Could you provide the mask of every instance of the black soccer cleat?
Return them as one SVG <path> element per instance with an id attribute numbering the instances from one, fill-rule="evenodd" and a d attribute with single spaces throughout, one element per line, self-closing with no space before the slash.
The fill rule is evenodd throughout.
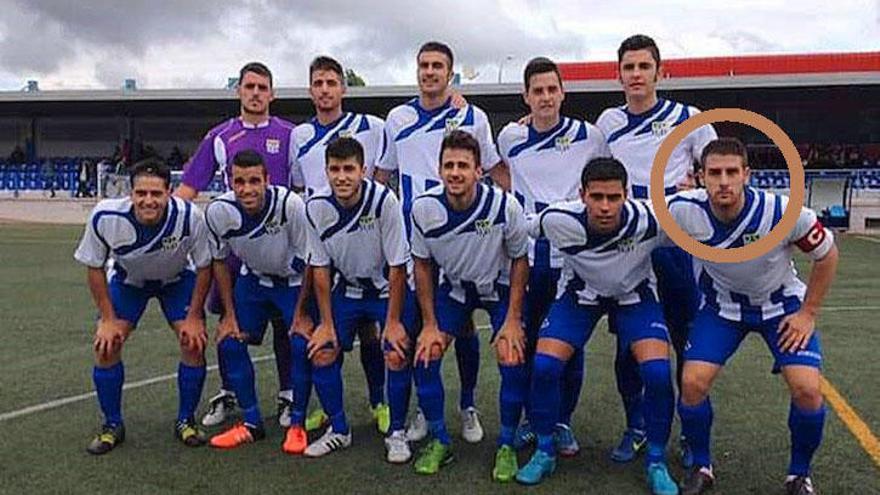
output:
<path id="1" fill-rule="evenodd" d="M 87 452 L 94 455 L 99 455 L 106 454 L 120 444 L 125 441 L 125 428 L 123 424 L 115 425 L 110 425 L 106 424 L 102 426 L 102 431 L 94 437 L 87 447 Z"/>
<path id="2" fill-rule="evenodd" d="M 688 473 L 681 487 L 681 495 L 699 495 L 707 492 L 715 485 L 715 477 L 711 466 L 706 467 L 694 466 Z"/>
<path id="3" fill-rule="evenodd" d="M 785 481 L 784 486 L 787 495 L 814 495 L 817 493 L 809 476 L 789 476 Z"/>

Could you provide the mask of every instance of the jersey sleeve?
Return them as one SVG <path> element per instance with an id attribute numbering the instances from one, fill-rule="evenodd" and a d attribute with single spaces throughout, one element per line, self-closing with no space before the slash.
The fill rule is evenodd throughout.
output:
<path id="1" fill-rule="evenodd" d="M 219 260 L 227 258 L 230 252 L 230 247 L 226 239 L 223 238 L 224 230 L 222 227 L 222 203 L 215 200 L 208 204 L 205 211 L 205 225 L 207 230 L 208 244 L 212 258 Z"/>
<path id="2" fill-rule="evenodd" d="M 493 138 L 488 118 L 482 110 L 474 108 L 475 116 L 475 137 L 480 144 L 482 167 L 484 171 L 490 171 L 500 160 Z"/>
<path id="3" fill-rule="evenodd" d="M 528 241 L 529 233 L 524 213 L 522 208 L 512 195 L 504 193 L 507 197 L 505 206 L 506 210 L 506 220 L 504 228 L 504 237 L 506 250 L 509 257 L 515 259 L 526 256 L 528 252 Z"/>
<path id="4" fill-rule="evenodd" d="M 99 230 L 97 208 L 92 213 L 86 225 L 84 234 L 75 252 L 74 257 L 77 261 L 87 266 L 94 268 L 100 268 L 104 266 L 109 255 L 109 247 Z"/>
<path id="5" fill-rule="evenodd" d="M 298 158 L 299 146 L 296 136 L 296 132 L 295 130 L 291 132 L 289 151 L 289 171 L 290 169 L 289 185 L 294 188 L 299 189 L 303 189 L 305 186 L 305 181 L 301 163 Z"/>
<path id="6" fill-rule="evenodd" d="M 315 211 L 311 210 L 306 204 L 307 228 L 307 263 L 312 266 L 321 267 L 331 266 L 331 259 L 329 253 L 320 238 L 320 234 L 317 228 L 317 224 L 314 217 Z"/>
<path id="7" fill-rule="evenodd" d="M 590 134 L 589 139 L 591 143 L 591 149 L 594 153 L 589 159 L 603 157 L 608 158 L 613 157 L 604 132 L 597 126 L 590 126 L 588 123 Z"/>
<path id="8" fill-rule="evenodd" d="M 396 171 L 399 167 L 396 147 L 394 139 L 394 121 L 392 113 L 385 122 L 383 133 L 383 140 L 382 151 L 377 165 L 380 169 L 388 171 Z"/>
<path id="9" fill-rule="evenodd" d="M 370 115 L 365 117 L 370 122 L 369 141 L 368 152 L 365 158 L 365 164 L 368 170 L 373 170 L 378 166 L 383 155 L 386 141 L 384 128 L 386 124 L 384 120 L 374 116 Z"/>
<path id="10" fill-rule="evenodd" d="M 424 233 L 416 214 L 417 210 L 414 206 L 411 216 L 412 229 L 410 242 L 411 246 L 411 252 L 412 256 L 424 259 L 430 259 L 431 257 L 430 249 L 425 241 Z"/>
<path id="11" fill-rule="evenodd" d="M 291 192 L 288 193 L 285 206 L 290 224 L 288 232 L 290 244 L 299 256 L 304 259 L 308 256 L 308 248 L 309 244 L 308 235 L 308 222 L 306 218 L 305 205 L 302 199 L 295 193 Z"/>
<path id="12" fill-rule="evenodd" d="M 688 136 L 690 153 L 693 161 L 699 162 L 701 158 L 702 152 L 706 145 L 712 141 L 716 140 L 718 137 L 714 128 L 711 124 L 707 124 L 698 128 Z M 694 107 L 690 107 L 691 116 L 698 114 L 700 111 Z"/>
<path id="13" fill-rule="evenodd" d="M 215 141 L 216 137 L 213 132 L 209 132 L 200 143 L 195 153 L 190 160 L 185 166 L 182 178 L 182 183 L 198 191 L 203 191 L 209 186 L 219 166 L 215 150 L 218 145 Z"/>
<path id="14" fill-rule="evenodd" d="M 193 205 L 191 214 L 193 228 L 192 232 L 193 242 L 190 253 L 193 262 L 197 268 L 204 268 L 210 265 L 213 253 L 210 247 L 209 235 L 204 214 L 197 206 Z"/>
<path id="15" fill-rule="evenodd" d="M 833 247 L 834 243 L 834 238 L 833 234 L 830 230 L 823 226 L 814 211 L 805 207 L 801 211 L 799 217 L 793 230 L 789 237 L 791 243 L 795 245 L 812 260 L 819 260 L 825 257 Z"/>
<path id="16" fill-rule="evenodd" d="M 543 236 L 543 231 L 541 223 L 543 216 L 543 212 L 540 214 L 527 214 L 525 218 L 526 228 L 529 236 L 535 239 L 537 239 Z"/>
<path id="17" fill-rule="evenodd" d="M 398 266 L 406 264 L 410 261 L 410 256 L 404 234 L 405 228 L 403 220 L 402 211 L 396 196 L 389 191 L 386 196 L 382 205 L 381 214 L 381 235 L 383 254 L 389 266 Z"/>

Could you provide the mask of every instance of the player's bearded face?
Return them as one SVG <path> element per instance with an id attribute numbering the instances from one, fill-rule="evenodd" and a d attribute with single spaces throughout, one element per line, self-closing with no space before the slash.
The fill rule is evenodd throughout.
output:
<path id="1" fill-rule="evenodd" d="M 430 95 L 439 95 L 446 91 L 451 75 L 451 69 L 448 58 L 442 52 L 433 52 L 430 51 L 421 53 L 418 57 L 418 67 L 417 74 L 420 91 L 425 94 Z"/>
<path id="2" fill-rule="evenodd" d="M 237 201 L 241 204 L 243 209 L 249 214 L 255 214 L 262 210 L 267 187 L 268 187 L 268 176 L 264 166 L 239 167 L 233 164 L 232 171 L 232 187 Z"/>
<path id="3" fill-rule="evenodd" d="M 467 149 L 447 148 L 442 152 L 440 168 L 440 175 L 448 194 L 455 197 L 466 197 L 470 194 L 475 194 L 477 183 L 482 176 L 482 169 L 476 162 L 473 152 Z"/>
<path id="4" fill-rule="evenodd" d="M 531 75 L 529 87 L 524 96 L 525 102 L 529 106 L 532 116 L 541 119 L 558 119 L 560 112 L 561 106 L 564 100 L 564 93 L 559 79 L 555 72 L 548 72 Z"/>
<path id="5" fill-rule="evenodd" d="M 620 79 L 625 94 L 629 97 L 647 97 L 654 94 L 657 82 L 660 74 L 660 70 L 650 51 L 646 49 L 634 50 L 625 52 L 619 65 Z"/>
<path id="6" fill-rule="evenodd" d="M 237 91 L 240 100 L 242 112 L 254 115 L 268 115 L 269 105 L 274 100 L 274 93 L 269 78 L 252 72 L 247 72 L 239 83 Z"/>
<path id="7" fill-rule="evenodd" d="M 587 188 L 581 191 L 582 200 L 586 206 L 588 218 L 588 225 L 592 231 L 600 233 L 610 233 L 619 228 L 621 220 L 621 213 L 626 197 L 625 189 L 619 180 L 593 180 L 588 183 Z"/>
<path id="8" fill-rule="evenodd" d="M 165 183 L 164 179 L 154 176 L 140 176 L 135 179 L 131 194 L 131 198 L 134 208 L 135 217 L 141 223 L 145 225 L 156 225 L 163 218 L 170 196 L 170 192 L 169 185 Z"/>
<path id="9" fill-rule="evenodd" d="M 341 159 L 330 157 L 326 168 L 328 180 L 335 196 L 340 202 L 344 202 L 358 199 L 358 195 L 360 191 L 361 184 L 365 174 L 363 165 L 359 163 L 355 157 Z"/>
<path id="10" fill-rule="evenodd" d="M 311 75 L 310 90 L 310 96 L 315 107 L 320 111 L 329 111 L 334 110 L 342 105 L 342 98 L 345 91 L 345 87 L 340 75 L 331 70 L 317 70 Z"/>
<path id="11" fill-rule="evenodd" d="M 711 154 L 706 157 L 704 169 L 701 173 L 712 206 L 719 208 L 732 208 L 744 203 L 744 189 L 749 180 L 750 172 L 749 168 L 744 165 L 741 157 L 737 155 L 721 155 Z"/>

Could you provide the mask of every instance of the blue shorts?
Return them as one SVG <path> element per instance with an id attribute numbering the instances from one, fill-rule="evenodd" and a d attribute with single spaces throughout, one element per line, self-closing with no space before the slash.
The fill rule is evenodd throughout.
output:
<path id="1" fill-rule="evenodd" d="M 545 262 L 536 254 L 535 265 L 530 268 L 528 284 L 525 302 L 523 310 L 525 323 L 525 329 L 528 339 L 534 342 L 537 338 L 540 329 L 544 323 L 556 296 L 558 282 L 560 275 L 561 269 L 549 267 L 549 258 Z M 541 240 L 536 246 L 536 252 L 541 252 Z"/>
<path id="2" fill-rule="evenodd" d="M 700 296 L 693 274 L 692 256 L 678 246 L 655 249 L 652 254 L 652 263 L 657 279 L 657 290 L 663 309 L 664 316 L 672 331 L 687 331 L 687 327 L 693 320 L 699 308 Z"/>
<path id="3" fill-rule="evenodd" d="M 378 323 L 382 332 L 387 314 L 388 298 L 373 298 L 355 299 L 347 297 L 341 292 L 334 291 L 331 295 L 331 302 L 333 318 L 338 341 L 342 349 L 346 352 L 352 351 L 354 339 L 361 327 L 366 324 Z M 412 337 L 417 332 L 415 319 L 415 298 L 411 291 L 407 290 L 401 312 L 401 322 L 404 326 L 408 335 Z"/>
<path id="4" fill-rule="evenodd" d="M 605 302 L 595 305 L 582 305 L 577 302 L 577 296 L 571 292 L 566 292 L 553 304 L 548 317 L 548 325 L 540 330 L 539 338 L 551 338 L 565 342 L 577 350 L 585 346 L 600 318 L 606 313 L 615 321 L 620 347 L 628 348 L 638 341 L 646 339 L 656 339 L 669 343 L 669 333 L 663 318 L 662 309 L 656 301 L 651 300 L 629 305 L 618 305 L 613 302 Z"/>
<path id="5" fill-rule="evenodd" d="M 269 321 L 280 316 L 287 329 L 292 325 L 294 311 L 300 290 L 299 286 L 291 287 L 285 282 L 276 283 L 272 288 L 260 284 L 259 278 L 252 274 L 237 277 L 233 290 L 234 296 L 235 313 L 240 330 L 248 336 L 248 344 L 255 345 L 260 345 Z"/>
<path id="6" fill-rule="evenodd" d="M 114 276 L 109 283 L 109 293 L 112 305 L 117 317 L 131 323 L 133 327 L 136 327 L 150 299 L 154 297 L 158 298 L 165 318 L 170 323 L 180 321 L 185 319 L 189 309 L 196 278 L 195 274 L 188 270 L 182 271 L 178 281 L 164 285 L 157 282 L 147 282 L 142 288 L 131 286 L 119 281 Z"/>
<path id="7" fill-rule="evenodd" d="M 709 308 L 703 308 L 698 312 L 685 349 L 685 361 L 703 361 L 723 366 L 738 348 L 745 337 L 751 330 L 761 334 L 774 358 L 773 372 L 778 373 L 782 367 L 793 365 L 804 365 L 821 369 L 822 353 L 818 330 L 814 332 L 808 342 L 806 349 L 795 352 L 782 352 L 777 345 L 778 337 L 778 327 L 782 316 L 767 320 L 757 325 L 747 325 L 722 318 Z"/>
<path id="8" fill-rule="evenodd" d="M 500 330 L 506 317 L 509 303 L 509 287 L 498 284 L 496 289 L 499 295 L 499 301 L 482 301 L 475 291 L 468 291 L 464 303 L 460 303 L 449 296 L 449 285 L 440 285 L 435 295 L 435 316 L 441 331 L 454 337 L 458 337 L 460 332 L 471 319 L 473 312 L 477 309 L 484 309 L 489 313 L 493 339 L 496 332 Z"/>

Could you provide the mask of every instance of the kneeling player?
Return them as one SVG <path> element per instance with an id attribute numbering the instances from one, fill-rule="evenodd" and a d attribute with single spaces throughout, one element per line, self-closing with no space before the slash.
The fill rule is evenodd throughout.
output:
<path id="1" fill-rule="evenodd" d="M 412 203 L 412 251 L 415 262 L 416 288 L 424 325 L 417 342 L 415 372 L 420 405 L 427 419 L 433 438 L 417 459 L 414 470 L 421 474 L 435 474 L 441 466 L 452 460 L 450 441 L 444 421 L 444 395 L 440 366 L 444 352 L 477 308 L 489 311 L 501 375 L 500 409 L 501 426 L 493 478 L 499 481 L 510 481 L 516 473 L 516 456 L 512 446 L 527 390 L 527 371 L 524 363 L 525 337 L 521 321 L 524 293 L 528 275 L 528 241 L 522 208 L 512 195 L 478 182 L 481 176 L 479 143 L 465 131 L 452 131 L 441 144 L 439 171 L 443 184 L 424 193 Z M 434 267 L 441 269 L 441 279 L 435 295 Z"/>
<path id="2" fill-rule="evenodd" d="M 681 396 L 678 408 L 683 430 L 693 449 L 695 465 L 683 485 L 683 494 L 698 494 L 707 491 L 715 482 L 710 453 L 710 435 L 713 414 L 709 396 L 710 389 L 721 368 L 751 330 L 762 335 L 775 359 L 774 371 L 781 372 L 792 393 L 788 423 L 791 433 L 791 456 L 785 487 L 789 494 L 806 495 L 815 493 L 810 476 L 811 460 L 822 439 L 825 410 L 819 387 L 822 356 L 818 335 L 814 331 L 815 318 L 835 274 L 838 256 L 831 232 L 824 228 L 813 211 L 803 208 L 794 228 L 785 240 L 766 254 L 748 262 L 722 264 L 698 260 L 694 267 L 703 297 L 702 307 L 697 316 L 686 347 Z M 749 171 L 745 146 L 736 139 L 722 138 L 709 143 L 702 152 L 703 179 L 706 189 L 680 193 L 669 200 L 669 210 L 678 225 L 697 240 L 714 247 L 723 249 L 740 247 L 768 234 L 779 222 L 789 198 L 748 188 Z M 793 267 L 792 255 L 794 245 L 814 261 L 808 285 L 799 280 Z"/>
<path id="3" fill-rule="evenodd" d="M 93 377 L 100 407 L 104 417 L 104 427 L 86 449 L 93 454 L 105 454 L 124 441 L 125 435 L 121 406 L 124 371 L 121 355 L 123 344 L 137 325 L 150 298 L 157 297 L 167 320 L 178 337 L 182 357 L 178 369 L 179 408 L 175 434 L 186 446 L 204 445 L 203 435 L 197 428 L 194 415 L 202 390 L 206 372 L 204 356 L 206 336 L 203 307 L 211 279 L 209 250 L 204 216 L 192 203 L 170 196 L 170 170 L 159 161 L 146 161 L 135 165 L 131 173 L 131 193 L 129 198 L 103 200 L 96 206 L 89 219 L 85 232 L 74 258 L 88 267 L 88 284 L 100 313 L 94 344 L 96 361 Z M 106 275 L 105 268 L 111 258 L 114 262 Z"/>
<path id="4" fill-rule="evenodd" d="M 546 237 L 563 255 L 565 265 L 559 286 L 561 294 L 551 308 L 547 325 L 540 333 L 533 367 L 532 396 L 532 417 L 538 440 L 538 448 L 528 464 L 518 471 L 517 480 L 525 484 L 536 484 L 556 469 L 556 448 L 553 431 L 560 413 L 560 384 L 567 361 L 587 343 L 596 324 L 605 313 L 615 320 L 622 347 L 632 352 L 638 362 L 640 375 L 645 384 L 645 406 L 648 439 L 647 474 L 649 486 L 653 494 L 678 494 L 677 485 L 669 475 L 665 460 L 665 451 L 671 427 L 674 399 L 670 369 L 668 332 L 656 294 L 656 281 L 651 265 L 651 253 L 660 242 L 656 220 L 648 207 L 639 202 L 626 199 L 627 176 L 623 165 L 615 159 L 599 158 L 589 162 L 581 173 L 581 201 L 559 204 L 546 209 L 530 222 L 530 235 Z"/>
<path id="5" fill-rule="evenodd" d="M 304 205 L 300 197 L 284 187 L 269 185 L 269 178 L 262 156 L 254 150 L 243 150 L 234 155 L 231 170 L 232 190 L 213 200 L 206 209 L 213 263 L 213 270 L 225 311 L 217 328 L 218 350 L 227 367 L 227 376 L 243 411 L 244 421 L 211 439 L 211 445 L 218 448 L 232 448 L 264 437 L 265 433 L 256 395 L 254 369 L 248 351 L 248 344 L 260 344 L 268 323 L 274 315 L 279 314 L 287 328 L 292 328 L 294 311 L 301 284 L 306 242 Z M 294 386 L 292 416 L 284 448 L 286 452 L 301 452 L 306 443 L 303 425 L 310 387 L 309 370 L 301 366 L 293 366 L 291 375 Z M 233 289 L 232 278 L 224 260 L 231 253 L 241 259 L 242 267 Z"/>
<path id="6" fill-rule="evenodd" d="M 309 226 L 309 269 L 312 273 L 313 287 L 320 314 L 320 323 L 308 339 L 309 357 L 312 361 L 315 387 L 331 423 L 324 435 L 306 448 L 305 456 L 318 457 L 351 445 L 352 437 L 344 409 L 340 349 L 350 348 L 358 329 L 367 324 L 384 324 L 384 337 L 402 348 L 408 343 L 403 321 L 411 322 L 414 309 L 405 310 L 406 292 L 406 266 L 410 259 L 404 236 L 404 224 L 398 201 L 389 188 L 365 178 L 364 153 L 361 144 L 353 138 L 341 137 L 329 143 L 325 150 L 326 172 L 332 192 L 313 195 L 307 203 L 306 210 Z M 404 351 L 400 360 L 389 359 L 388 394 L 391 401 L 391 432 L 386 439 L 389 462 L 404 463 L 410 459 L 411 453 L 405 437 L 404 426 L 411 376 Z M 303 338 L 298 328 L 296 338 Z"/>

